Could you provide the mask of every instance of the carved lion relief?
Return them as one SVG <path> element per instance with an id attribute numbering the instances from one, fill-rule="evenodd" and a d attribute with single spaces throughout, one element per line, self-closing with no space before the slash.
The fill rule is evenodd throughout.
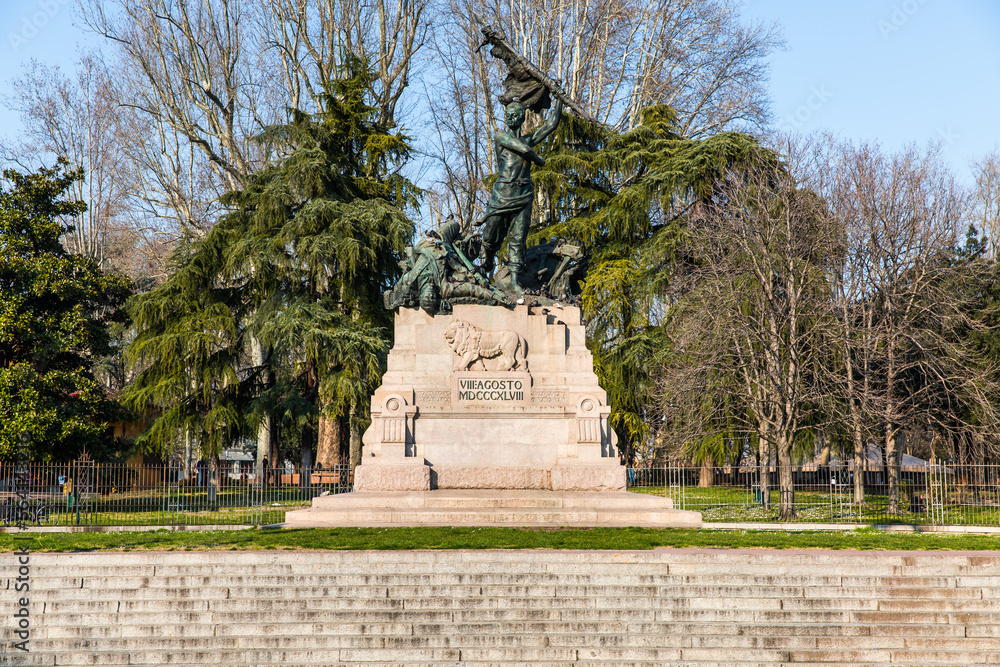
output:
<path id="1" fill-rule="evenodd" d="M 517 333 L 509 330 L 493 331 L 484 331 L 464 320 L 454 319 L 446 330 L 444 336 L 449 346 L 456 354 L 454 370 L 514 371 L 527 371 L 526 352 L 526 340 Z"/>

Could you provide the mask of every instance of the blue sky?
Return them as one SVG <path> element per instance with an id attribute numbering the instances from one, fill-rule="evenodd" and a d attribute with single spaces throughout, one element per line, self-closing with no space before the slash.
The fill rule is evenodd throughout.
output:
<path id="1" fill-rule="evenodd" d="M 75 0 L 0 0 L 0 98 L 10 95 L 10 81 L 21 74 L 23 64 L 34 58 L 46 65 L 58 65 L 68 74 L 72 72 L 80 47 L 89 44 L 99 45 L 98 40 L 74 25 L 74 15 Z M 15 136 L 21 125 L 17 115 L 0 103 L 0 136 L 6 137 Z"/>
<path id="2" fill-rule="evenodd" d="M 771 89 L 775 124 L 807 132 L 826 128 L 845 138 L 881 141 L 889 149 L 911 142 L 943 141 L 946 157 L 965 178 L 969 178 L 968 161 L 991 151 L 1000 143 L 1000 3 L 995 0 L 746 0 L 745 15 L 757 20 L 781 22 L 788 49 L 772 57 Z"/>
<path id="3" fill-rule="evenodd" d="M 944 141 L 947 159 L 968 180 L 968 161 L 1000 146 L 1000 3 L 996 0 L 746 0 L 744 12 L 748 18 L 781 24 L 788 48 L 772 57 L 771 89 L 775 125 L 807 132 L 826 128 L 845 138 L 881 141 L 890 149 L 910 142 Z M 6 94 L 22 63 L 32 58 L 71 70 L 80 44 L 89 38 L 73 22 L 73 0 L 0 0 L 0 95 Z M 15 135 L 20 124 L 15 114 L 0 108 L 0 135 Z"/>

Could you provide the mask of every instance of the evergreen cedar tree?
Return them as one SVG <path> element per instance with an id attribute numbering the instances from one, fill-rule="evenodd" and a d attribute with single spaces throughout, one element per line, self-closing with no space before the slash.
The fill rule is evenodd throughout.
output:
<path id="1" fill-rule="evenodd" d="M 366 404 L 380 377 L 390 342 L 392 314 L 383 308 L 382 293 L 400 277 L 399 261 L 415 227 L 403 211 L 417 207 L 421 191 L 397 172 L 410 153 L 406 136 L 378 122 L 378 110 L 365 101 L 371 74 L 363 60 L 351 59 L 317 101 L 317 114 L 290 109 L 290 123 L 268 129 L 257 139 L 275 157 L 240 189 L 223 196 L 222 203 L 231 211 L 202 239 L 183 245 L 175 256 L 176 270 L 163 285 L 132 300 L 129 307 L 136 326 L 128 357 L 138 374 L 127 391 L 127 404 L 137 409 L 154 406 L 163 412 L 141 440 L 147 447 L 164 450 L 189 434 L 209 456 L 243 437 L 254 437 L 262 417 L 270 415 L 285 433 L 283 439 L 314 449 L 317 416 L 345 421 L 353 404 Z M 266 363 L 251 366 L 247 352 L 254 340 L 264 346 Z"/>
<path id="2" fill-rule="evenodd" d="M 744 133 L 722 133 L 700 141 L 678 135 L 673 111 L 664 105 L 645 108 L 639 125 L 623 134 L 567 115 L 547 145 L 545 167 L 532 173 L 545 205 L 538 211 L 542 223 L 529 240 L 533 244 L 555 236 L 576 240 L 590 257 L 587 277 L 582 286 L 582 306 L 596 370 L 612 408 L 611 422 L 620 438 L 619 449 L 631 460 L 634 444 L 649 437 L 649 426 L 657 416 L 648 412 L 656 403 L 651 375 L 658 357 L 667 350 L 667 336 L 655 314 L 658 293 L 671 274 L 671 266 L 685 252 L 684 233 L 699 205 L 717 195 L 717 186 L 730 170 L 750 169 L 761 164 L 777 165 L 777 157 Z"/>
<path id="3" fill-rule="evenodd" d="M 0 460 L 11 461 L 22 457 L 17 444 L 22 432 L 31 435 L 29 457 L 41 461 L 65 461 L 75 459 L 85 451 L 94 459 L 103 459 L 115 453 L 108 423 L 124 418 L 120 407 L 108 397 L 93 375 L 94 360 L 113 351 L 109 325 L 124 322 L 123 305 L 131 290 L 130 281 L 122 275 L 102 272 L 91 258 L 68 253 L 59 239 L 72 229 L 64 221 L 86 210 L 85 202 L 69 202 L 64 198 L 72 183 L 83 176 L 81 171 L 70 171 L 62 158 L 55 167 L 28 174 L 5 169 L 0 187 Z"/>

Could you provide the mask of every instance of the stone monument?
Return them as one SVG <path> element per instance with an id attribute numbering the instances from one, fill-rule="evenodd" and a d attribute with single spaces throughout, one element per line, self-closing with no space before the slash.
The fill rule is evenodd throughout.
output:
<path id="1" fill-rule="evenodd" d="M 372 424 L 364 435 L 365 455 L 355 474 L 356 491 L 391 491 L 443 489 L 520 489 L 609 491 L 626 489 L 625 473 L 618 456 L 615 433 L 609 426 L 606 393 L 599 386 L 590 351 L 586 347 L 579 309 L 571 306 L 517 306 L 512 309 L 479 305 L 455 305 L 452 314 L 431 316 L 418 309 L 400 309 L 395 319 L 395 345 L 389 355 L 388 370 L 371 401 Z"/>
<path id="2" fill-rule="evenodd" d="M 474 226 L 484 226 L 484 239 L 450 219 L 406 251 L 400 281 L 385 293 L 385 307 L 395 311 L 394 343 L 382 381 L 371 400 L 371 425 L 364 434 L 362 463 L 355 469 L 354 492 L 314 499 L 312 508 L 286 513 L 288 526 L 471 525 L 573 525 L 698 526 L 701 514 L 674 510 L 668 498 L 626 492 L 626 471 L 619 458 L 617 438 L 608 421 L 611 410 L 594 370 L 575 296 L 587 262 L 577 246 L 560 239 L 527 250 L 525 244 L 533 194 L 529 167 L 545 162 L 532 149 L 557 127 L 564 104 L 579 114 L 579 107 L 555 84 L 514 51 L 500 34 L 486 26 L 482 31 L 494 54 L 512 68 L 503 97 L 509 131 L 496 134 L 499 175 L 485 213 Z M 519 134 L 526 108 L 541 114 L 553 96 L 556 100 L 554 112 L 533 133 Z M 494 273 L 495 254 L 505 240 L 509 259 Z"/>

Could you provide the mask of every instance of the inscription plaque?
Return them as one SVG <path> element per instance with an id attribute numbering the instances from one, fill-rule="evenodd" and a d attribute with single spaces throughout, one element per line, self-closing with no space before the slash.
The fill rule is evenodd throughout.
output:
<path id="1" fill-rule="evenodd" d="M 531 403 L 531 377 L 528 373 L 508 372 L 454 372 L 452 378 L 452 402 L 456 405 L 492 405 L 498 407 Z"/>

